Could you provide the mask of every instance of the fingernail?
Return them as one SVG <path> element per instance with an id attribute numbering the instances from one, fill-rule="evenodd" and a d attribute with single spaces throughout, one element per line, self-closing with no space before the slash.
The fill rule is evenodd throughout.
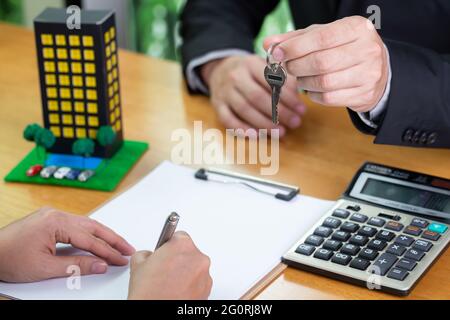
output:
<path id="1" fill-rule="evenodd" d="M 289 123 L 291 128 L 296 128 L 300 126 L 301 121 L 300 117 L 295 116 L 291 118 Z"/>
<path id="2" fill-rule="evenodd" d="M 278 61 L 284 61 L 284 53 L 282 49 L 278 47 L 276 47 L 273 51 L 272 55 L 274 59 L 276 59 Z"/>
<path id="3" fill-rule="evenodd" d="M 306 112 L 306 106 L 304 105 L 298 105 L 294 108 L 300 113 L 303 114 Z"/>
<path id="4" fill-rule="evenodd" d="M 106 263 L 104 262 L 96 262 L 91 266 L 91 270 L 92 274 L 104 274 L 107 270 L 108 267 Z"/>

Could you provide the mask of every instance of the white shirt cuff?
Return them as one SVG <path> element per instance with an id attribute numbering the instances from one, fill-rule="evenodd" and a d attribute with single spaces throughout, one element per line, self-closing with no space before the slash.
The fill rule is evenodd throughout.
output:
<path id="1" fill-rule="evenodd" d="M 383 96 L 379 102 L 370 112 L 366 113 L 358 113 L 361 120 L 368 126 L 372 128 L 378 128 L 378 126 L 375 122 L 381 115 L 385 111 L 390 94 L 391 88 L 392 74 L 392 70 L 390 60 L 389 49 L 385 46 L 386 51 L 387 55 L 388 67 L 388 79 L 385 91 Z"/>
<path id="2" fill-rule="evenodd" d="M 196 68 L 214 60 L 221 59 L 226 57 L 244 55 L 248 55 L 252 53 L 241 49 L 224 49 L 210 52 L 204 55 L 194 59 L 188 63 L 186 70 L 187 81 L 190 88 L 195 91 L 199 91 L 205 94 L 210 93 L 207 87 L 201 78 L 195 71 Z"/>

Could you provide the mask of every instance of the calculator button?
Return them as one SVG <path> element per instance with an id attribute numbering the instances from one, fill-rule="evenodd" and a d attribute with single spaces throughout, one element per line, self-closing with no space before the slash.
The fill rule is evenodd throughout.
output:
<path id="1" fill-rule="evenodd" d="M 304 255 L 309 256 L 314 252 L 316 248 L 313 246 L 306 244 L 302 244 L 300 245 L 299 245 L 295 252 L 299 254 L 300 254 Z"/>
<path id="2" fill-rule="evenodd" d="M 340 229 L 343 231 L 349 232 L 352 233 L 356 232 L 359 228 L 360 226 L 358 224 L 350 222 L 346 222 L 344 223 L 343 223 Z"/>
<path id="3" fill-rule="evenodd" d="M 379 227 L 385 226 L 383 225 L 387 222 L 385 220 L 380 218 L 375 217 L 371 217 L 373 218 L 370 218 L 368 222 L 367 223 L 367 224 Z"/>
<path id="4" fill-rule="evenodd" d="M 402 258 L 398 263 L 397 262 L 396 268 L 400 268 L 408 271 L 412 271 L 416 266 L 417 264 L 417 262 L 407 259 Z"/>
<path id="5" fill-rule="evenodd" d="M 435 241 L 439 240 L 440 236 L 440 234 L 439 233 L 427 230 L 425 230 L 422 235 L 422 239 L 423 238 L 430 240 Z"/>
<path id="6" fill-rule="evenodd" d="M 337 231 L 333 234 L 332 239 L 339 241 L 345 242 L 350 238 L 350 234 L 348 232 L 342 231 Z"/>
<path id="7" fill-rule="evenodd" d="M 388 247 L 387 252 L 398 256 L 402 256 L 406 250 L 406 248 L 397 244 L 392 244 Z"/>
<path id="8" fill-rule="evenodd" d="M 387 243 L 385 241 L 377 239 L 373 239 L 368 243 L 368 247 L 377 251 L 381 251 L 382 250 L 386 247 Z"/>
<path id="9" fill-rule="evenodd" d="M 376 274 L 384 276 L 391 267 L 396 263 L 398 259 L 397 256 L 388 253 L 384 253 L 380 255 L 380 256 L 373 264 L 371 267 L 371 271 Z"/>
<path id="10" fill-rule="evenodd" d="M 343 209 L 336 209 L 333 213 L 332 215 L 335 217 L 346 219 L 350 214 L 351 213 L 347 210 Z"/>
<path id="11" fill-rule="evenodd" d="M 437 232 L 437 233 L 441 234 L 445 233 L 448 228 L 447 226 L 442 224 L 437 223 L 433 223 L 429 225 L 428 230 L 433 232 Z"/>
<path id="12" fill-rule="evenodd" d="M 396 235 L 392 232 L 384 230 L 380 230 L 377 235 L 376 238 L 382 240 L 387 241 L 389 242 L 393 240 L 395 236 Z"/>
<path id="13" fill-rule="evenodd" d="M 342 265 L 346 265 L 350 262 L 351 258 L 352 257 L 346 254 L 340 253 L 335 253 L 332 258 L 331 261 L 338 264 Z"/>
<path id="14" fill-rule="evenodd" d="M 323 226 L 335 229 L 336 228 L 338 228 L 341 224 L 341 220 L 334 218 L 328 217 L 330 218 L 326 218 L 323 223 Z"/>
<path id="15" fill-rule="evenodd" d="M 397 231 L 397 232 L 402 230 L 404 227 L 404 225 L 400 223 L 394 221 L 390 221 L 386 224 L 385 228 L 389 230 Z"/>
<path id="16" fill-rule="evenodd" d="M 369 267 L 370 263 L 370 262 L 364 259 L 358 258 L 354 258 L 350 264 L 350 267 L 353 268 L 360 270 L 365 270 Z"/>
<path id="17" fill-rule="evenodd" d="M 311 245 L 316 246 L 316 247 L 321 245 L 323 243 L 324 239 L 322 237 L 314 235 L 310 235 L 305 241 L 305 243 Z"/>
<path id="18" fill-rule="evenodd" d="M 323 237 L 325 238 L 330 236 L 333 230 L 327 227 L 319 226 L 321 227 L 316 228 L 315 232 L 314 230 L 314 235 L 318 236 Z"/>
<path id="19" fill-rule="evenodd" d="M 323 244 L 323 248 L 333 251 L 335 251 L 339 250 L 342 246 L 342 242 L 334 240 L 328 240 Z"/>
<path id="20" fill-rule="evenodd" d="M 347 254 L 353 256 L 354 256 L 360 251 L 360 247 L 352 244 L 345 244 L 340 251 L 341 251 L 341 253 Z"/>
<path id="21" fill-rule="evenodd" d="M 414 242 L 414 238 L 413 238 L 409 236 L 404 235 L 400 235 L 395 239 L 395 243 L 403 246 L 408 247 Z"/>
<path id="22" fill-rule="evenodd" d="M 404 233 L 416 236 L 418 236 L 420 235 L 422 231 L 419 227 L 410 225 L 405 228 Z"/>
<path id="23" fill-rule="evenodd" d="M 365 236 L 372 237 L 376 234 L 378 230 L 375 228 L 367 226 L 363 226 L 358 232 L 358 234 Z"/>
<path id="24" fill-rule="evenodd" d="M 360 246 L 364 246 L 368 242 L 368 238 L 364 236 L 360 235 L 354 235 L 350 238 L 349 242 L 352 244 Z"/>
<path id="25" fill-rule="evenodd" d="M 315 252 L 314 257 L 323 260 L 329 260 L 333 254 L 333 252 L 329 250 L 321 248 L 322 249 L 319 249 Z"/>
<path id="26" fill-rule="evenodd" d="M 431 242 L 423 240 L 416 240 L 412 247 L 414 249 L 422 251 L 427 252 L 430 250 L 433 245 Z"/>
<path id="27" fill-rule="evenodd" d="M 368 220 L 368 217 L 365 215 L 359 213 L 355 213 L 351 216 L 350 220 L 357 222 L 364 223 Z"/>
<path id="28" fill-rule="evenodd" d="M 360 252 L 359 257 L 368 260 L 373 260 L 378 256 L 378 252 L 374 250 L 369 248 L 365 248 Z"/>
<path id="29" fill-rule="evenodd" d="M 387 277 L 393 279 L 401 281 L 403 281 L 409 274 L 408 272 L 402 269 L 394 268 L 388 273 Z"/>
<path id="30" fill-rule="evenodd" d="M 411 223 L 412 226 L 415 226 L 423 229 L 427 227 L 429 224 L 429 222 L 423 219 L 415 218 L 414 218 Z"/>
<path id="31" fill-rule="evenodd" d="M 404 257 L 408 259 L 414 260 L 417 261 L 423 260 L 422 259 L 425 255 L 426 254 L 422 251 L 414 249 L 409 249 L 405 255 Z"/>

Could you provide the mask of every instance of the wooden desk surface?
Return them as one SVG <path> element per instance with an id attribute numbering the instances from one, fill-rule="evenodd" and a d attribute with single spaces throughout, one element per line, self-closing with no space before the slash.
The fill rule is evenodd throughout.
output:
<path id="1" fill-rule="evenodd" d="M 0 227 L 26 215 L 42 206 L 47 205 L 78 214 L 85 215 L 127 188 L 149 172 L 163 160 L 170 159 L 172 130 L 179 128 L 192 129 L 194 120 L 203 120 L 203 128 L 222 128 L 206 97 L 189 96 L 185 90 L 179 65 L 171 62 L 157 60 L 133 53 L 121 51 L 120 56 L 120 65 L 125 133 L 127 138 L 151 142 L 151 149 L 139 162 L 115 193 L 107 193 L 55 187 L 48 187 L 0 182 Z M 338 198 L 360 165 L 367 160 L 450 178 L 450 150 L 425 150 L 376 145 L 372 144 L 373 137 L 362 135 L 352 126 L 345 110 L 341 108 L 327 108 L 312 105 L 304 119 L 304 125 L 281 141 L 280 170 L 276 180 L 301 186 L 302 193 L 330 200 Z M 31 31 L 16 27 L 0 24 L 0 176 L 4 177 L 33 146 L 22 139 L 22 129 L 28 124 L 34 122 L 42 123 L 38 75 L 33 35 Z M 255 297 L 261 299 L 390 299 L 395 297 L 361 288 L 298 270 L 288 268 Z M 450 250 L 446 251 L 410 295 L 408 299 L 450 299 Z M 259 173 L 259 166 L 238 166 L 236 170 L 253 174 Z"/>

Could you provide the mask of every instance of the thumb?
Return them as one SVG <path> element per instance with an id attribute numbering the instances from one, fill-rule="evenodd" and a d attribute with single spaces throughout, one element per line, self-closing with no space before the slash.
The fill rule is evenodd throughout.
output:
<path id="1" fill-rule="evenodd" d="M 152 252 L 150 251 L 139 251 L 134 254 L 133 255 L 131 259 L 131 268 L 132 270 L 137 267 L 148 259 L 152 254 Z"/>
<path id="2" fill-rule="evenodd" d="M 76 274 L 84 275 L 97 274 L 105 274 L 108 268 L 108 264 L 104 261 L 96 257 L 92 256 L 60 256 L 54 258 L 48 266 L 49 271 L 51 277 L 67 277 Z"/>

